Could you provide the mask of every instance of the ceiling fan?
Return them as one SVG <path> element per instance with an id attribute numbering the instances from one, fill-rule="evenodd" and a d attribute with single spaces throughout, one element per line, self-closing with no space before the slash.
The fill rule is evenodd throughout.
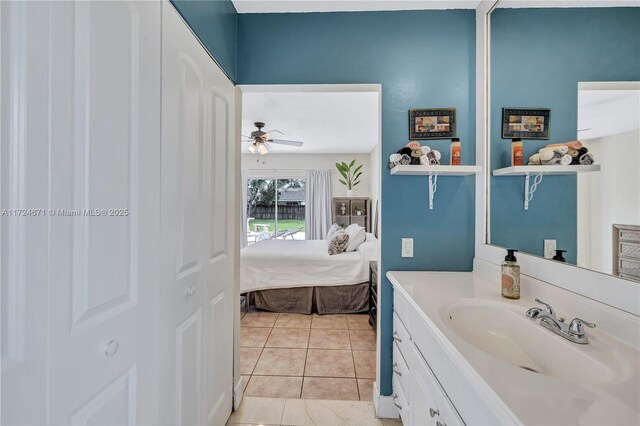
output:
<path id="1" fill-rule="evenodd" d="M 249 152 L 254 153 L 257 151 L 260 155 L 264 155 L 269 152 L 266 145 L 267 143 L 272 144 L 277 144 L 300 147 L 304 144 L 300 141 L 277 139 L 271 138 L 271 133 L 277 132 L 275 133 L 284 134 L 277 130 L 273 130 L 266 132 L 261 129 L 265 126 L 265 122 L 254 122 L 254 124 L 258 130 L 252 132 L 250 136 L 243 136 L 249 138 L 243 142 L 250 143 L 252 144 L 248 147 Z"/>

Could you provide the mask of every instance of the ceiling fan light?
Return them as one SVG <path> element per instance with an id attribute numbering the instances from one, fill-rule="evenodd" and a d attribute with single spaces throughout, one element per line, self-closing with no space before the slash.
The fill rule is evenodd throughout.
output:
<path id="1" fill-rule="evenodd" d="M 255 153 L 256 151 L 256 147 L 255 143 L 253 143 L 248 147 L 248 151 L 251 153 Z"/>
<path id="2" fill-rule="evenodd" d="M 258 152 L 261 154 L 259 155 L 264 155 L 268 153 L 268 151 L 264 143 L 263 143 L 258 146 Z"/>

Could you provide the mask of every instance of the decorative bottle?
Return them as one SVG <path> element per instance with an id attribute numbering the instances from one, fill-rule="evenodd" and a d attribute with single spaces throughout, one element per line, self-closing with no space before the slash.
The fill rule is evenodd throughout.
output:
<path id="1" fill-rule="evenodd" d="M 513 138 L 511 145 L 511 166 L 520 166 L 524 165 L 524 161 L 523 144 L 521 138 Z"/>
<path id="2" fill-rule="evenodd" d="M 517 263 L 517 260 L 514 254 L 518 250 L 511 249 L 507 249 L 507 255 L 501 267 L 502 297 L 513 299 L 520 299 L 520 267 Z"/>
<path id="3" fill-rule="evenodd" d="M 459 138 L 452 138 L 451 141 L 450 164 L 451 165 L 455 165 L 459 166 L 461 163 L 461 144 Z"/>

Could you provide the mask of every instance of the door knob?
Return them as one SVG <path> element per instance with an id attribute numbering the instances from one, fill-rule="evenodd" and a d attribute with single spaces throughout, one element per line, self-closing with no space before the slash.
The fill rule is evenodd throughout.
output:
<path id="1" fill-rule="evenodd" d="M 187 294 L 189 296 L 194 296 L 196 293 L 196 288 L 197 287 L 193 286 L 189 288 L 188 287 Z"/>
<path id="2" fill-rule="evenodd" d="M 429 408 L 429 413 L 431 418 L 435 417 L 435 416 L 440 414 L 439 411 L 440 410 L 436 410 L 432 408 Z"/>
<path id="3" fill-rule="evenodd" d="M 106 345 L 104 350 L 106 357 L 110 357 L 114 355 L 118 352 L 119 348 L 119 343 L 116 339 L 109 341 Z"/>

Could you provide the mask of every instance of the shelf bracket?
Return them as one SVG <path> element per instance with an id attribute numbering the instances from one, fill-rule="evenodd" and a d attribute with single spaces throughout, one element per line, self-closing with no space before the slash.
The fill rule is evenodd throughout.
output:
<path id="1" fill-rule="evenodd" d="M 533 196 L 538 186 L 541 182 L 543 178 L 543 175 L 539 174 L 534 177 L 533 183 L 530 184 L 530 176 L 528 173 L 525 177 L 524 203 L 524 210 L 528 210 L 529 206 L 529 202 L 533 199 Z"/>
<path id="2" fill-rule="evenodd" d="M 438 176 L 437 174 L 433 175 L 429 174 L 429 209 L 433 211 L 433 206 L 435 194 L 437 190 L 437 180 Z"/>

